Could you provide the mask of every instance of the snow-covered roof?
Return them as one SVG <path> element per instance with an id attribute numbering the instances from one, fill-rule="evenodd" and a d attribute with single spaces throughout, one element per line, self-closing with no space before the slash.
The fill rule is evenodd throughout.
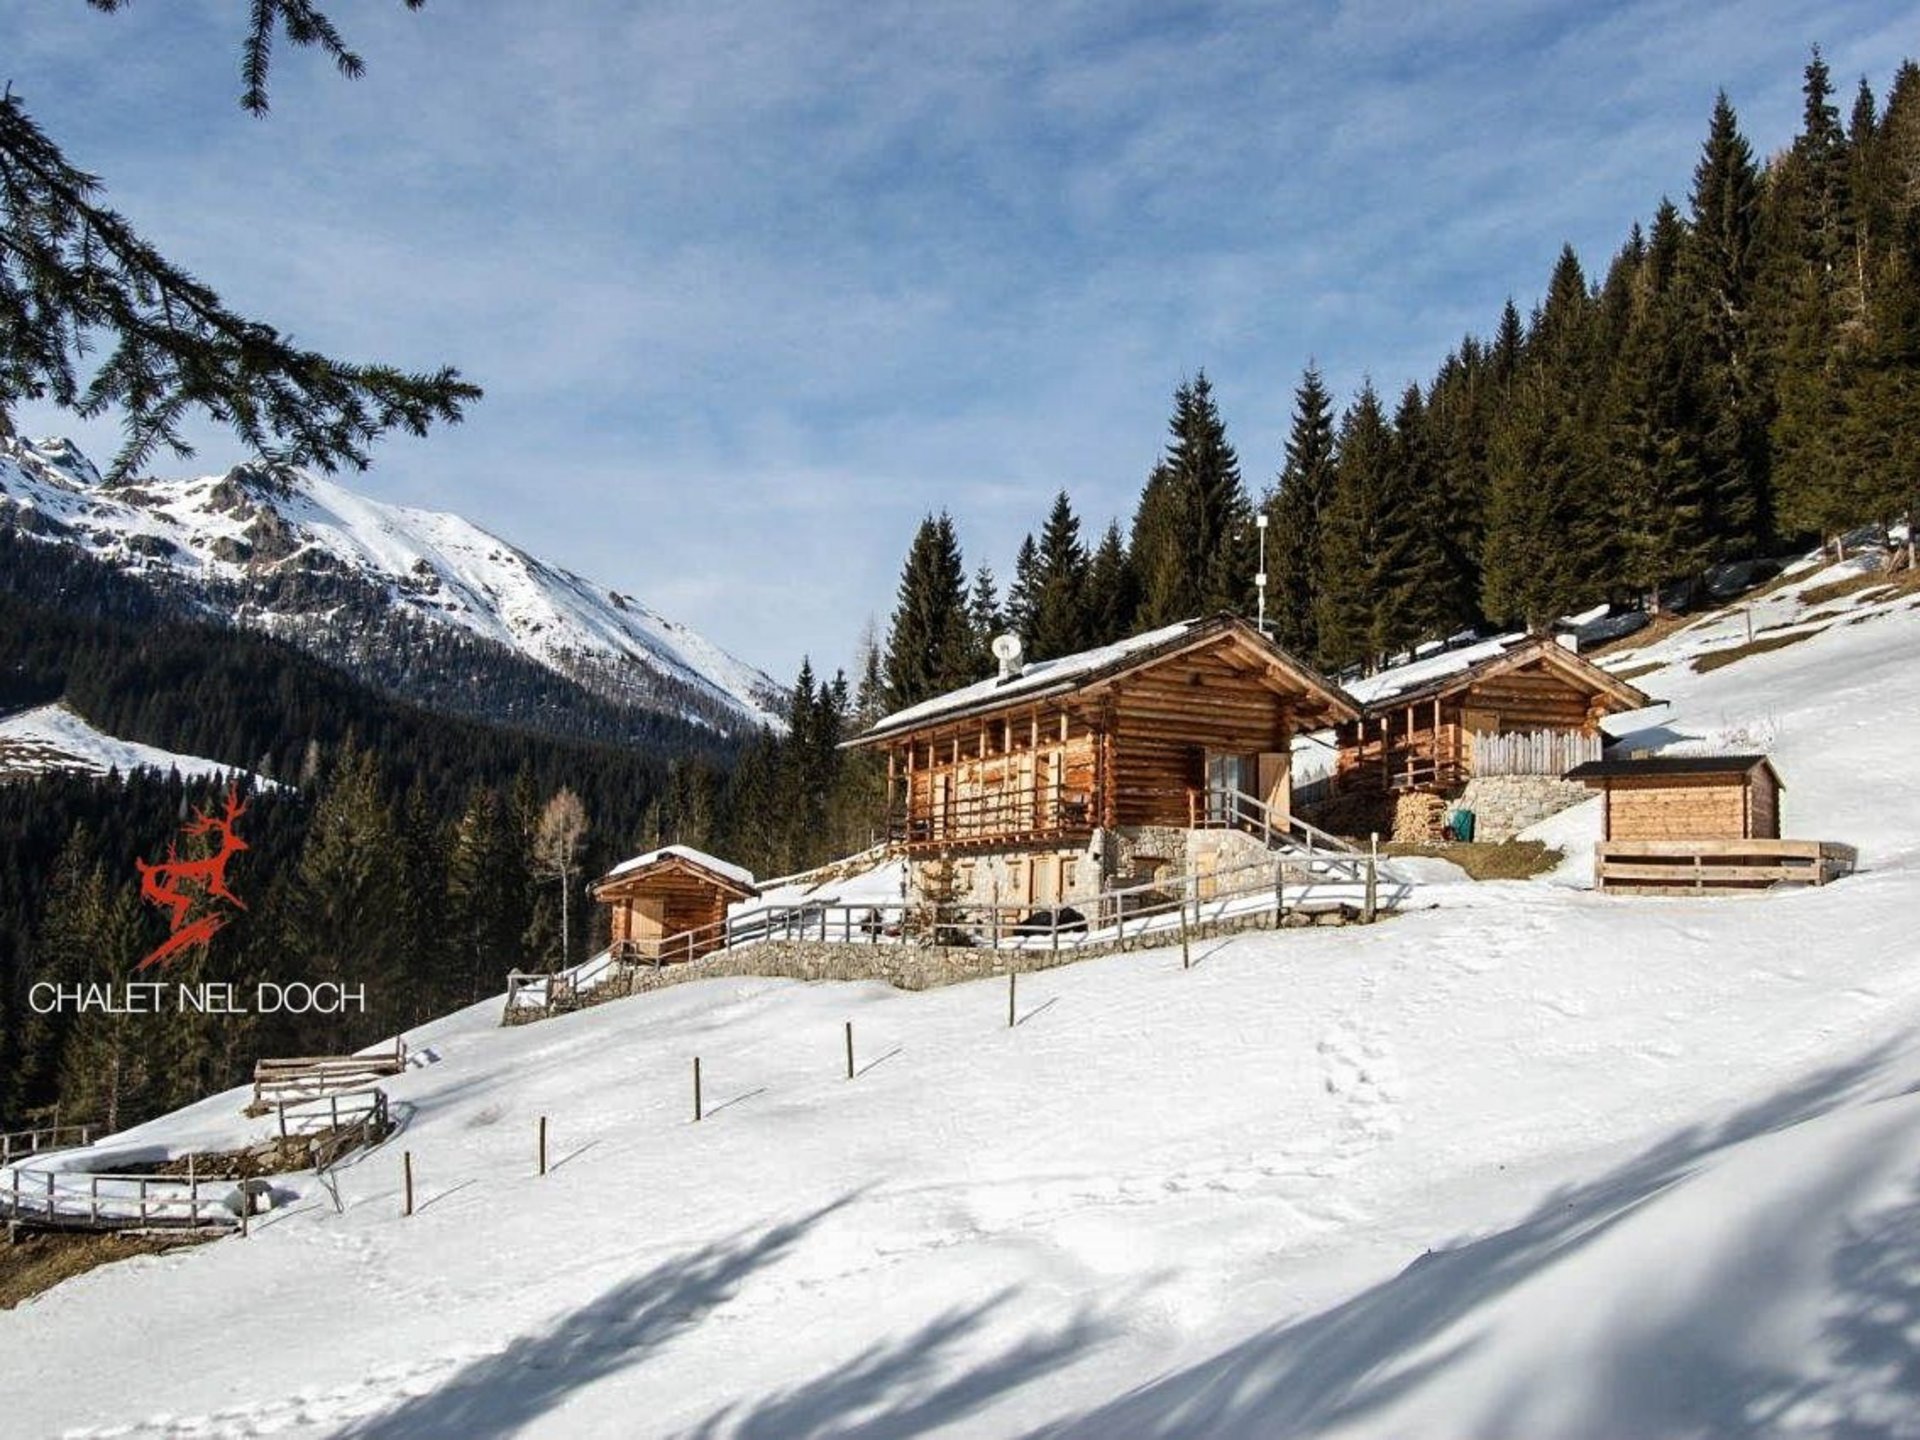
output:
<path id="1" fill-rule="evenodd" d="M 1524 631 L 1496 637 L 1421 658 L 1345 683 L 1346 692 L 1364 705 L 1420 689 L 1503 655 L 1530 638 Z"/>
<path id="2" fill-rule="evenodd" d="M 1052 659 L 1028 663 L 1020 674 L 1005 680 L 995 675 L 885 716 L 854 743 L 859 743 L 937 720 L 961 717 L 975 711 L 993 709 L 1011 701 L 1036 700 L 1064 693 L 1097 676 L 1127 668 L 1130 662 L 1141 662 L 1188 639 L 1215 630 L 1224 632 L 1238 626 L 1252 636 L 1257 634 L 1248 623 L 1223 614 L 1185 620 L 1110 644 Z M 1339 688 L 1290 656 L 1282 656 L 1336 699 L 1347 698 Z"/>
<path id="3" fill-rule="evenodd" d="M 1527 664 L 1533 656 L 1558 663 L 1563 669 L 1586 677 L 1594 692 L 1610 695 L 1627 708 L 1638 708 L 1652 702 L 1638 688 L 1603 670 L 1554 638 L 1521 632 L 1501 636 L 1392 667 L 1348 684 L 1348 692 L 1370 710 L 1390 702 L 1395 704 L 1451 691 L 1460 682 L 1479 677 L 1480 672 Z"/>
<path id="4" fill-rule="evenodd" d="M 708 871 L 749 891 L 757 890 L 755 878 L 749 870 L 692 847 L 678 844 L 670 844 L 628 859 L 615 866 L 603 880 L 611 880 L 668 859 L 679 859 Z"/>

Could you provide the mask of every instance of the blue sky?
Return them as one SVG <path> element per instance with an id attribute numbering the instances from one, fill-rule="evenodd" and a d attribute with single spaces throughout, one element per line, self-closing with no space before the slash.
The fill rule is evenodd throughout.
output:
<path id="1" fill-rule="evenodd" d="M 387 500 L 457 510 L 541 555 L 633 593 L 785 679 L 802 656 L 847 664 L 864 621 L 886 619 L 902 554 L 920 515 L 942 506 L 955 515 L 968 556 L 1006 576 L 1018 543 L 1064 486 L 1092 531 L 1128 514 L 1162 443 L 1173 387 L 1205 368 L 1254 491 L 1278 469 L 1294 383 L 1311 357 L 1344 399 L 1370 374 L 1385 392 L 1427 377 L 1462 333 L 1489 331 L 1507 295 L 1530 307 L 1567 240 L 1594 272 L 1665 193 L 1683 201 L 1716 88 L 1726 88 L 1762 155 L 1792 136 L 1808 47 L 1821 42 L 1846 102 L 1862 73 L 1883 94 L 1920 15 L 1884 0 L 1468 4 L 910 3 L 438 0 L 411 14 L 395 0 L 336 0 L 327 8 L 369 69 L 346 83 L 314 53 L 278 48 L 271 119 L 254 121 L 236 107 L 240 0 L 149 0 L 107 17 L 74 0 L 2 0 L 14 93 L 138 226 L 234 304 L 331 353 L 423 367 L 455 363 L 489 392 L 462 427 L 384 443 L 358 487 Z M 29 410 L 23 429 L 73 434 L 104 460 L 114 430 Z M 214 470 L 242 458 L 230 439 L 202 428 L 199 457 L 164 472 Z"/>

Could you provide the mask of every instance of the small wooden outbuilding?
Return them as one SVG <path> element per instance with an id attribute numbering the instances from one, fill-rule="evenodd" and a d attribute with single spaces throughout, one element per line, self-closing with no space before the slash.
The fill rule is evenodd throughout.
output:
<path id="1" fill-rule="evenodd" d="M 612 906 L 610 939 L 615 948 L 643 960 L 689 961 L 722 946 L 728 905 L 759 895 L 751 872 L 688 846 L 672 845 L 624 861 L 590 889 L 594 899 Z"/>
<path id="2" fill-rule="evenodd" d="M 1603 743 L 1599 724 L 1606 717 L 1651 705 L 1651 697 L 1548 636 L 1513 635 L 1432 656 L 1351 684 L 1350 692 L 1363 701 L 1363 715 L 1337 728 L 1339 754 L 1333 788 L 1338 793 L 1429 789 L 1450 793 L 1474 777 L 1494 775 L 1561 775 L 1572 765 L 1599 758 Z"/>
<path id="3" fill-rule="evenodd" d="M 1585 782 L 1603 795 L 1602 839 L 1595 849 L 1595 883 L 1609 893 L 1657 895 L 1750 892 L 1782 885 L 1821 885 L 1852 872 L 1858 857 L 1853 847 L 1839 843 L 1780 838 L 1782 780 L 1766 756 L 1750 755 L 1662 756 L 1589 762 L 1568 771 L 1567 779 Z"/>
<path id="4" fill-rule="evenodd" d="M 1567 772 L 1567 779 L 1586 783 L 1603 794 L 1602 841 L 1757 839 L 1779 839 L 1782 781 L 1767 756 L 1749 755 L 1665 756 L 1637 759 L 1603 759 L 1582 764 Z"/>

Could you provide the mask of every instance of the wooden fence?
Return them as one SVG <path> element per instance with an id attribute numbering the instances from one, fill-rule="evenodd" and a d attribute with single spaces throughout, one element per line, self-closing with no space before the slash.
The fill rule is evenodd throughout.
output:
<path id="1" fill-rule="evenodd" d="M 1475 733 L 1472 739 L 1472 771 L 1475 776 L 1561 776 L 1576 766 L 1601 759 L 1603 738 L 1600 734 L 1585 734 L 1577 730 L 1546 730 L 1505 733 Z"/>
<path id="2" fill-rule="evenodd" d="M 92 1143 L 94 1126 L 57 1125 L 22 1130 L 0 1134 L 0 1167 L 19 1159 L 49 1151 L 72 1148 L 83 1148 Z"/>
<path id="3" fill-rule="evenodd" d="M 0 1213 L 12 1227 L 124 1231 L 228 1229 L 240 1226 L 243 1183 L 228 1179 L 73 1171 L 12 1169 L 0 1176 Z"/>
<path id="4" fill-rule="evenodd" d="M 1722 840 L 1652 840 L 1603 842 L 1595 850 L 1595 876 L 1598 889 L 1611 894 L 1678 895 L 1761 891 L 1780 884 L 1818 886 L 1852 873 L 1858 860 L 1855 847 L 1832 842 L 1767 839 L 1730 839 Z"/>
<path id="5" fill-rule="evenodd" d="M 264 1113 L 279 1104 L 365 1090 L 379 1079 L 401 1073 L 407 1067 L 405 1040 L 397 1038 L 391 1050 L 367 1054 L 259 1059 L 255 1066 L 253 1099 L 248 1113 Z"/>

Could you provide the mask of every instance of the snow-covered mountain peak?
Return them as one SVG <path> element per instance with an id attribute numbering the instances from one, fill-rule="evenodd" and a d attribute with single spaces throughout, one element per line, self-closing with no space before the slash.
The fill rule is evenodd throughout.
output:
<path id="1" fill-rule="evenodd" d="M 316 650 L 390 641 L 395 618 L 461 631 L 510 650 L 617 702 L 730 729 L 780 724 L 781 692 L 768 676 L 635 599 L 543 561 L 458 515 L 376 501 L 321 475 L 252 461 L 221 474 L 174 480 L 141 479 L 110 487 L 70 441 L 12 442 L 0 449 L 0 522 L 47 540 L 64 541 L 143 579 L 187 585 L 223 613 Z"/>

